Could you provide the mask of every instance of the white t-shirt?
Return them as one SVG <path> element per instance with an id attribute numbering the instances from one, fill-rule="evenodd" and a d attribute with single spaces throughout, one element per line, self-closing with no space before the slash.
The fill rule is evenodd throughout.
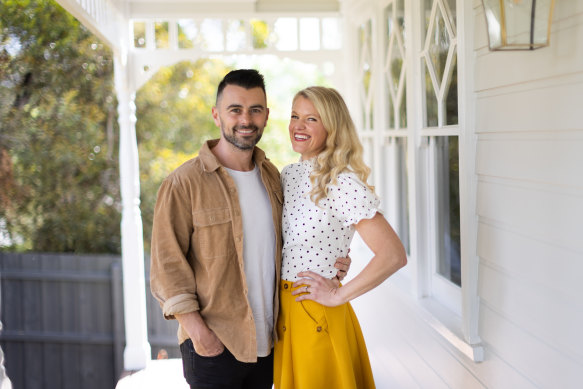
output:
<path id="1" fill-rule="evenodd" d="M 329 279 L 336 275 L 337 269 L 333 267 L 337 258 L 346 256 L 355 231 L 354 225 L 363 219 L 371 219 L 379 210 L 380 199 L 351 172 L 344 172 L 338 175 L 337 184 L 330 187 L 327 197 L 321 200 L 318 207 L 312 202 L 309 196 L 312 186 L 309 176 L 313 168 L 313 160 L 308 160 L 286 166 L 281 173 L 281 177 L 284 199 L 282 224 L 283 242 L 283 258 L 281 278 L 288 281 L 298 281 L 297 273 L 309 269 Z"/>
<path id="2" fill-rule="evenodd" d="M 247 172 L 237 171 L 226 168 L 237 187 L 243 225 L 243 250 L 244 268 L 248 291 L 248 298 L 253 314 L 256 331 L 257 347 L 257 356 L 262 357 L 269 355 L 273 346 L 272 332 L 273 328 L 273 306 L 275 282 L 275 231 L 273 223 L 272 209 L 267 192 L 261 180 L 259 169 L 255 166 L 254 170 Z"/>

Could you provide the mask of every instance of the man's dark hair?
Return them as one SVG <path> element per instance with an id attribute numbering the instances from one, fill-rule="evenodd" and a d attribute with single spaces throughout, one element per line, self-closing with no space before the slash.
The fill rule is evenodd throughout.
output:
<path id="1" fill-rule="evenodd" d="M 237 69 L 239 70 L 234 70 L 228 73 L 218 85 L 218 86 L 216 99 L 217 103 L 224 89 L 228 85 L 234 85 L 242 87 L 246 89 L 250 89 L 258 87 L 262 89 L 265 95 L 265 88 L 264 77 L 257 70 L 253 69 Z"/>

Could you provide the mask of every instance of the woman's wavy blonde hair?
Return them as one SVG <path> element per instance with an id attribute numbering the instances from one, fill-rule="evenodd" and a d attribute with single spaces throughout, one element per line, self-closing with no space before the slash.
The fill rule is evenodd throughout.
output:
<path id="1" fill-rule="evenodd" d="M 308 99 L 314 106 L 320 116 L 323 125 L 327 133 L 326 143 L 323 151 L 319 153 L 314 162 L 314 169 L 310 177 L 313 188 L 309 195 L 311 200 L 316 204 L 322 199 L 327 197 L 327 192 L 329 185 L 335 185 L 339 174 L 345 171 L 350 171 L 356 174 L 359 179 L 373 191 L 375 187 L 368 185 L 367 180 L 370 174 L 370 168 L 363 162 L 363 148 L 359 140 L 353 120 L 341 95 L 335 89 L 318 86 L 311 86 L 300 91 L 294 96 L 293 103 L 300 97 Z"/>

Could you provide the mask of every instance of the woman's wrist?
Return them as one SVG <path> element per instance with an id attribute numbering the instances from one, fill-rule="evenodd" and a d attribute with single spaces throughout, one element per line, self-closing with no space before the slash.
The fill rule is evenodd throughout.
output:
<path id="1" fill-rule="evenodd" d="M 338 306 L 346 303 L 349 301 L 344 294 L 344 288 L 342 288 L 342 285 L 337 285 L 339 286 L 332 287 L 329 292 L 333 299 L 333 300 L 337 302 L 335 305 Z"/>

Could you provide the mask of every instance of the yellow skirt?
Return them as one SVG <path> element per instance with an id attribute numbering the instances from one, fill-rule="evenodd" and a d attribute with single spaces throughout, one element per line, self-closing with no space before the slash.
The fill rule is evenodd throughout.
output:
<path id="1" fill-rule="evenodd" d="M 375 387 L 365 342 L 357 319 L 349 303 L 336 307 L 326 307 L 307 299 L 300 302 L 295 301 L 296 296 L 291 296 L 292 282 L 282 280 L 280 286 L 280 311 L 277 326 L 279 340 L 275 343 L 274 360 L 274 381 L 276 389 L 371 389 Z"/>

